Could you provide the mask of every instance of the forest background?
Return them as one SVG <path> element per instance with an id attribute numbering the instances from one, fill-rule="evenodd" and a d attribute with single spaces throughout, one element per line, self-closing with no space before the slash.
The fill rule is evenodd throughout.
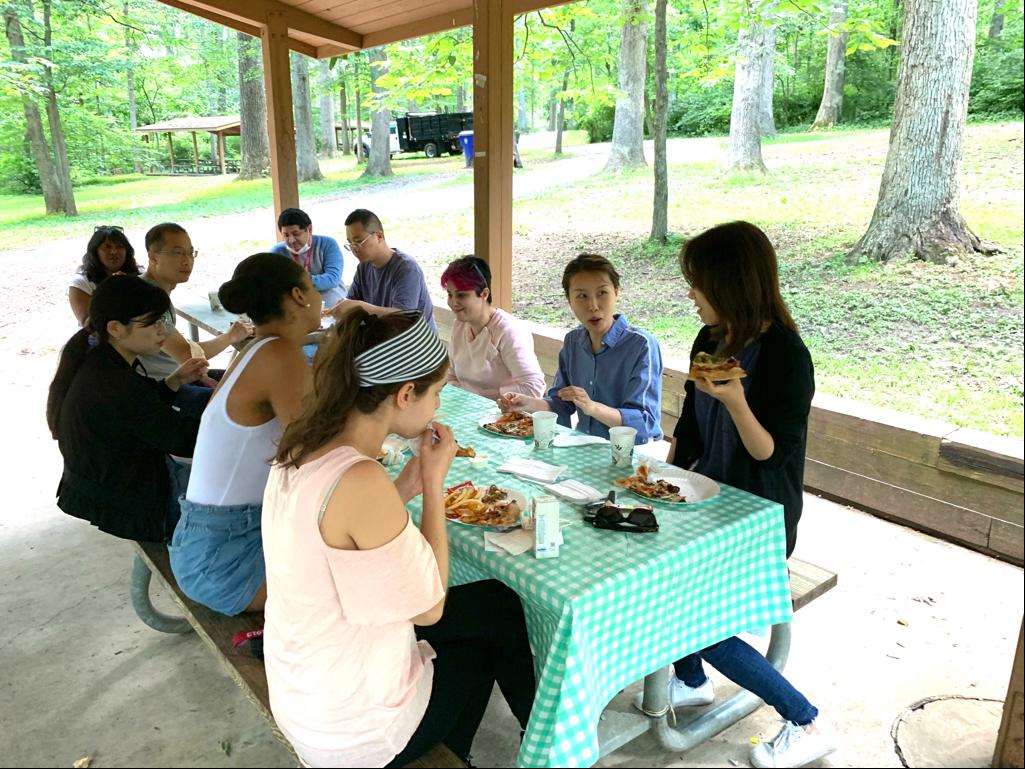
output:
<path id="1" fill-rule="evenodd" d="M 960 200 L 969 224 L 989 247 L 960 259 L 882 261 L 849 258 L 870 217 L 887 148 L 886 128 L 893 118 L 906 7 L 902 0 L 668 0 L 665 16 L 665 124 L 670 137 L 668 233 L 650 239 L 652 172 L 644 157 L 617 165 L 613 131 L 623 95 L 624 46 L 633 37 L 642 134 L 652 138 L 659 129 L 657 4 L 638 0 L 587 0 L 521 16 L 516 21 L 516 122 L 535 191 L 517 202 L 517 313 L 552 326 L 569 326 L 552 264 L 582 247 L 602 251 L 625 266 L 625 310 L 680 357 L 685 356 L 697 322 L 689 315 L 674 260 L 682 238 L 725 218 L 749 218 L 765 227 L 780 251 L 784 289 L 817 360 L 821 390 L 1000 434 L 1022 436 L 1022 229 L 1023 8 L 1020 0 L 979 0 Z M 259 41 L 150 0 L 6 0 L 0 71 L 0 228 L 8 249 L 29 249 L 59 238 L 86 238 L 93 225 L 221 216 L 268 208 L 270 197 Z M 336 126 L 349 138 L 389 113 L 472 110 L 471 32 L 467 27 L 321 63 L 292 54 L 302 203 L 385 190 L 380 184 L 452 194 L 471 183 L 459 160 L 400 159 L 369 170 L 393 182 L 368 177 L 345 141 L 335 146 Z M 134 127 L 175 117 L 242 114 L 243 137 L 227 139 L 227 157 L 242 166 L 238 178 L 152 177 L 143 172 L 167 167 L 167 140 L 144 143 Z M 768 57 L 758 129 L 767 167 L 722 173 L 730 158 L 724 140 L 735 114 L 735 80 L 754 28 Z M 446 217 L 410 215 L 397 229 L 418 247 L 430 277 L 465 248 L 446 237 L 467 235 L 466 211 Z M 47 214 L 25 103 L 43 106 L 38 130 L 68 177 L 63 210 L 81 208 L 82 217 Z M 240 232 L 207 279 L 214 285 L 239 257 L 264 246 Z M 609 157 L 595 172 L 560 181 L 559 164 L 595 156 Z M 842 72 L 839 104 L 824 117 L 831 68 L 835 76 L 838 45 Z M 186 167 L 195 153 L 191 137 L 184 132 L 174 137 L 175 158 Z M 203 138 L 202 157 L 216 158 L 216 144 Z M 569 211 L 568 224 L 539 233 Z M 763 16 L 762 26 L 750 26 L 752 6 Z M 63 268 L 70 273 L 79 255 L 68 254 Z M 616 206 L 608 203 L 610 185 L 617 187 Z M 23 43 L 11 38 L 16 20 Z M 667 298 L 667 280 L 679 284 Z"/>

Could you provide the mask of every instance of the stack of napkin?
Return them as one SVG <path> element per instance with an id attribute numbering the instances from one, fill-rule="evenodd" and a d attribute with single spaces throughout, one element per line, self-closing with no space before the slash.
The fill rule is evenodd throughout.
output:
<path id="1" fill-rule="evenodd" d="M 566 469 L 566 466 L 555 466 L 541 461 L 518 458 L 512 458 L 497 468 L 498 472 L 511 474 L 544 484 L 553 484 Z"/>
<path id="2" fill-rule="evenodd" d="M 570 447 L 596 444 L 609 444 L 608 440 L 601 437 L 575 432 L 567 432 L 565 433 L 558 433 L 554 438 L 553 445 L 556 447 Z"/>
<path id="3" fill-rule="evenodd" d="M 602 500 L 605 496 L 597 489 L 586 484 L 571 479 L 567 479 L 558 483 L 546 485 L 544 489 L 551 494 L 565 500 L 571 504 L 582 505 Z"/>

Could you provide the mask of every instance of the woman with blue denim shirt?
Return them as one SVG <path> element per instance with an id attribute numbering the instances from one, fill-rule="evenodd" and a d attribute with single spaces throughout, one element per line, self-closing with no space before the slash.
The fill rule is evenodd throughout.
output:
<path id="1" fill-rule="evenodd" d="M 606 258 L 592 254 L 580 254 L 564 268 L 562 283 L 567 300 L 580 325 L 566 335 L 559 357 L 559 364 L 552 387 L 545 398 L 537 398 L 518 393 L 505 393 L 497 402 L 504 411 L 553 411 L 558 414 L 558 423 L 568 427 L 574 411 L 578 418 L 576 430 L 608 439 L 610 427 L 625 426 L 635 428 L 637 445 L 661 439 L 661 395 L 663 364 L 659 344 L 650 334 L 629 324 L 624 315 L 616 313 L 620 286 L 620 275 Z"/>
<path id="2" fill-rule="evenodd" d="M 669 456 L 669 462 L 783 504 L 787 558 L 793 550 L 803 499 L 802 483 L 808 419 L 814 388 L 813 361 L 780 294 L 776 253 L 763 231 L 745 221 L 716 226 L 687 242 L 680 255 L 681 268 L 690 288 L 688 293 L 704 326 L 695 340 L 691 358 L 699 352 L 736 357 L 748 377 L 721 382 L 700 379 L 686 382 L 684 404 Z M 819 711 L 758 652 L 734 636 L 675 662 L 669 685 L 670 702 L 675 706 L 707 705 L 715 699 L 711 680 L 703 673 L 703 659 L 728 678 L 774 707 L 784 721 L 775 739 L 754 746 L 750 762 L 757 767 L 800 767 L 835 750 L 833 731 L 817 719 Z"/>
<path id="3" fill-rule="evenodd" d="M 262 609 L 267 595 L 260 519 L 264 489 L 278 440 L 298 410 L 310 380 L 310 370 L 302 350 L 306 335 L 319 327 L 322 299 L 302 266 L 271 253 L 249 256 L 237 266 L 232 279 L 220 287 L 219 300 L 229 312 L 248 315 L 255 324 L 256 337 L 240 352 L 217 386 L 202 417 L 188 488 L 181 502 L 182 514 L 169 547 L 171 565 L 180 589 L 192 599 L 228 616 Z"/>

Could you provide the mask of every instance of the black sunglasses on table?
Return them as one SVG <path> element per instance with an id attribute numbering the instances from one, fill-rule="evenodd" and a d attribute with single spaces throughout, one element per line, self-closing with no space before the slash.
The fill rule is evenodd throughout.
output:
<path id="1" fill-rule="evenodd" d="M 584 520 L 591 523 L 594 527 L 609 530 L 628 532 L 655 532 L 659 531 L 659 524 L 651 507 L 640 507 L 624 508 L 611 504 L 606 503 L 601 506 L 585 513 Z"/>

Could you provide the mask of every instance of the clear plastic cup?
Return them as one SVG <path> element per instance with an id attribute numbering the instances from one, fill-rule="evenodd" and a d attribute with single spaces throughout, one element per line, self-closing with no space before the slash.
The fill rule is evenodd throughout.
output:
<path id="1" fill-rule="evenodd" d="M 532 414 L 533 427 L 534 447 L 540 449 L 547 449 L 552 447 L 555 434 L 555 428 L 557 417 L 556 413 L 549 411 L 539 411 Z"/>

